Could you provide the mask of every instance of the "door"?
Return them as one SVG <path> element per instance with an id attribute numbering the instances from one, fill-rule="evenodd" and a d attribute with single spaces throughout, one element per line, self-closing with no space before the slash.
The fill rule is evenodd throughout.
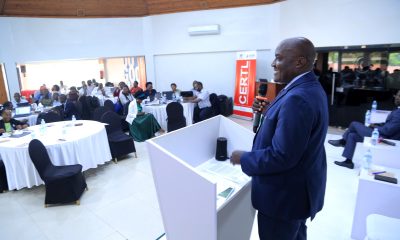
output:
<path id="1" fill-rule="evenodd" d="M 3 66 L 4 65 L 0 64 L 0 104 L 1 104 L 7 101 L 8 99 L 6 86 L 4 76 L 4 71 Z"/>

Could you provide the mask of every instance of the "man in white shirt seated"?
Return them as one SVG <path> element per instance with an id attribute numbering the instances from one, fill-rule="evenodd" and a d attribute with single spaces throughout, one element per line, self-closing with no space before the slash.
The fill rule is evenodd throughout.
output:
<path id="1" fill-rule="evenodd" d="M 193 87 L 191 91 L 193 92 L 193 96 L 194 96 L 198 93 L 197 89 L 197 85 L 198 81 L 194 80 L 192 84 Z"/>
<path id="2" fill-rule="evenodd" d="M 14 99 L 12 101 L 14 107 L 15 107 L 19 106 L 17 105 L 23 103 L 27 103 L 29 102 L 25 99 L 21 97 L 20 93 L 16 92 L 15 94 L 14 92 Z"/>
<path id="3" fill-rule="evenodd" d="M 211 117 L 212 117 L 212 112 L 211 103 L 209 99 L 209 93 L 208 91 L 203 89 L 203 85 L 201 82 L 197 82 L 196 85 L 197 89 L 196 90 L 195 95 L 191 101 L 191 102 L 196 103 L 197 103 L 197 105 L 194 110 L 193 117 L 193 122 L 196 123 L 207 119 Z"/>

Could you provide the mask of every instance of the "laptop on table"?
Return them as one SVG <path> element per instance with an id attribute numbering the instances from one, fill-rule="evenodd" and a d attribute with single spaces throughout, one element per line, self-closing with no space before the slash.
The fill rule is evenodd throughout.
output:
<path id="1" fill-rule="evenodd" d="M 15 113 L 14 118 L 25 117 L 31 115 L 31 107 L 29 106 L 23 106 L 15 108 Z"/>

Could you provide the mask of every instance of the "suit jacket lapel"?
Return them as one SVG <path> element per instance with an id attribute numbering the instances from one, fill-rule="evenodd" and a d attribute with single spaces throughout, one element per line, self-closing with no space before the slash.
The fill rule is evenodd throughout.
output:
<path id="1" fill-rule="evenodd" d="M 281 91 L 271 104 L 268 107 L 265 113 L 264 114 L 264 119 L 271 107 L 277 103 L 281 98 L 287 94 L 290 90 L 299 85 L 312 80 L 315 79 L 315 76 L 313 72 L 311 72 L 306 74 L 299 79 L 288 87 L 287 89 L 282 89 Z M 253 140 L 253 145 L 255 140 L 261 127 L 261 125 L 260 125 L 257 130 L 257 131 Z"/>
<path id="2" fill-rule="evenodd" d="M 292 84 L 286 89 L 281 90 L 281 91 L 271 104 L 269 105 L 267 111 L 266 109 L 265 115 L 273 105 L 274 105 L 284 96 L 292 89 L 297 86 L 304 83 L 309 81 L 313 79 L 315 79 L 315 77 L 314 73 L 311 72 L 306 74 Z"/>

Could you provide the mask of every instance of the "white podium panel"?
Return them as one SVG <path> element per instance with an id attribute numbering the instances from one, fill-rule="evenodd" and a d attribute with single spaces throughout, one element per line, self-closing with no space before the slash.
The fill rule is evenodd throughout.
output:
<path id="1" fill-rule="evenodd" d="M 373 176 L 368 174 L 367 170 L 361 169 L 360 172 L 358 189 L 354 214 L 352 228 L 351 237 L 356 240 L 363 240 L 366 235 L 366 219 L 371 214 L 378 214 L 394 218 L 400 218 L 400 210 L 399 206 L 400 192 L 400 184 L 394 184 L 381 181 L 375 180 Z M 386 167 L 375 166 L 375 169 L 383 170 L 392 173 L 399 181 L 400 174 L 400 170 Z"/>
<path id="2" fill-rule="evenodd" d="M 357 143 L 353 159 L 353 161 L 362 165 L 362 160 L 365 153 L 370 148 L 372 155 L 372 160 L 373 164 L 387 167 L 396 168 L 400 169 L 400 141 L 388 139 L 390 141 L 396 143 L 396 146 L 392 146 L 382 143 L 377 144 L 375 146 L 371 144 L 371 137 L 364 137 L 364 141 L 361 143 Z"/>
<path id="3" fill-rule="evenodd" d="M 222 116 L 218 116 L 147 141 L 153 174 L 166 235 L 168 240 L 218 240 L 241 240 L 250 238 L 255 212 L 251 204 L 251 189 L 250 178 L 240 171 L 240 166 L 233 166 L 228 162 L 220 162 L 215 160 L 216 143 L 218 137 L 225 137 L 228 141 L 228 156 L 230 156 L 233 150 L 251 150 L 254 134 L 241 126 Z M 230 186 L 234 192 L 226 198 L 217 195 Z"/>

